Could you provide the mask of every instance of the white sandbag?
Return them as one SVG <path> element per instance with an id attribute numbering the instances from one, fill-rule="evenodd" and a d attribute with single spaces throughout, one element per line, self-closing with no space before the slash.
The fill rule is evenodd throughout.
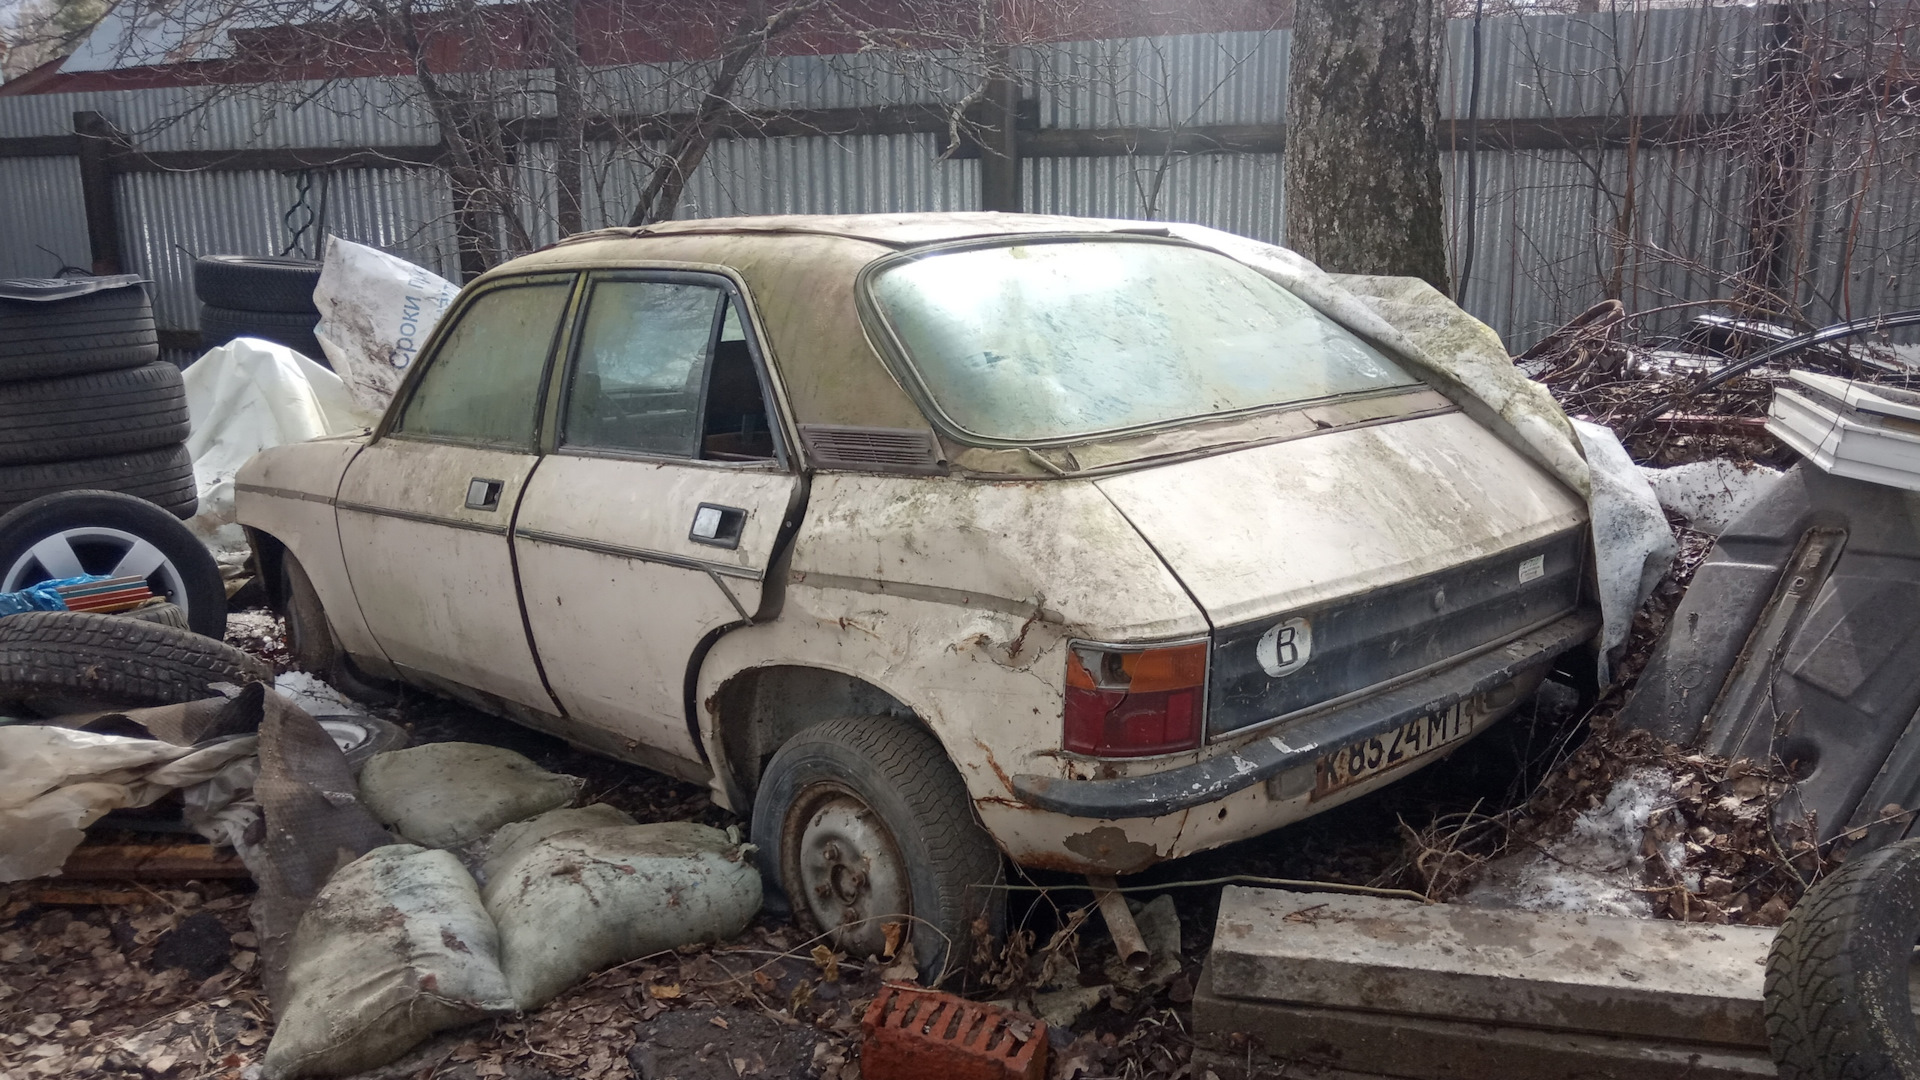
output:
<path id="1" fill-rule="evenodd" d="M 469 875 L 452 854 L 405 845 L 377 848 L 339 870 L 317 895 L 295 931 L 285 984 L 287 997 L 263 1063 L 264 1080 L 284 1080 L 304 1076 L 345 1076 L 386 1064 L 436 1032 L 513 1011 L 513 1004 L 496 960 L 498 937 Z"/>
<path id="2" fill-rule="evenodd" d="M 578 778 L 548 772 L 520 754 L 497 747 L 467 743 L 434 743 L 376 755 L 364 765 L 358 779 L 362 801 L 381 823 L 392 827 L 408 840 L 428 847 L 451 848 L 465 845 L 508 823 L 523 820 L 570 804 L 583 784 Z"/>
<path id="3" fill-rule="evenodd" d="M 523 848 L 559 833 L 583 829 L 629 826 L 636 824 L 632 817 L 612 806 L 602 803 L 596 803 L 583 807 L 550 811 L 528 820 L 508 824 L 499 828 L 486 841 L 483 861 L 478 876 L 483 885 L 519 856 Z"/>
<path id="4" fill-rule="evenodd" d="M 314 332 L 327 359 L 362 409 L 383 413 L 397 386 L 458 291 L 458 286 L 429 271 L 383 251 L 329 236 L 314 300 L 322 315 Z"/>
<path id="5" fill-rule="evenodd" d="M 682 945 L 727 939 L 741 932 L 761 906 L 761 879 L 749 856 L 751 849 L 718 830 L 689 821 L 560 832 L 520 848 L 489 880 L 482 897 L 499 930 L 501 967 L 518 1008 L 533 1010 L 595 970 Z"/>

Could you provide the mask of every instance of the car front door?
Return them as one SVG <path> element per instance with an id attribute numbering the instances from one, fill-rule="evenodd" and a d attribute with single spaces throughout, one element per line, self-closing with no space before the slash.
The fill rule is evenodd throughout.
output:
<path id="1" fill-rule="evenodd" d="M 737 285 L 718 275 L 607 273 L 589 279 L 564 385 L 556 447 L 529 483 L 516 520 L 514 539 L 528 624 L 554 692 L 576 725 L 598 729 L 604 749 L 687 775 L 697 775 L 702 756 L 687 711 L 689 665 L 704 641 L 724 627 L 750 621 L 760 610 L 763 581 L 799 487 L 768 405 L 770 383 Z"/>
<path id="2" fill-rule="evenodd" d="M 557 709 L 546 691 L 521 618 L 509 534 L 514 510 L 538 462 L 541 397 L 576 283 L 575 274 L 509 280 L 468 296 L 456 310 L 386 430 L 357 456 L 344 477 L 336 500 L 339 531 L 354 595 L 376 640 L 392 663 L 434 680 L 467 686 L 550 715 Z"/>

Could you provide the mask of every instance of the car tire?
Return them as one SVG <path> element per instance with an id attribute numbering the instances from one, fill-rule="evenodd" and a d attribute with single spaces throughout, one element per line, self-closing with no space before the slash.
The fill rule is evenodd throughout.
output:
<path id="1" fill-rule="evenodd" d="M 1920 1038 L 1911 1012 L 1908 973 L 1915 943 L 1920 940 L 1920 840 L 1907 840 L 1857 855 L 1807 893 L 1790 912 L 1770 951 L 1765 978 L 1766 1029 L 1781 1080 L 1905 1080 L 1920 1076 Z"/>
<path id="2" fill-rule="evenodd" d="M 148 502 L 126 494 L 103 491 L 75 491 L 43 496 L 0 516 L 0 592 L 11 591 L 52 578 L 66 576 L 74 565 L 48 565 L 46 559 L 70 557 L 82 572 L 110 575 L 131 555 L 154 565 L 147 577 L 155 592 L 183 613 L 185 627 L 218 641 L 224 637 L 228 601 L 219 567 L 202 542 L 174 516 Z M 41 546 L 57 539 L 62 543 L 50 552 Z"/>
<path id="3" fill-rule="evenodd" d="M 151 304 L 143 288 L 133 286 L 107 289 L 59 301 L 0 300 L 0 382 L 58 377 L 144 365 L 159 359 L 158 339 Z"/>
<path id="4" fill-rule="evenodd" d="M 137 367 L 67 377 L 0 383 L 0 466 L 96 457 L 161 448 L 185 441 L 191 430 L 182 374 L 173 364 L 157 362 Z"/>
<path id="5" fill-rule="evenodd" d="M 215 348 L 239 337 L 253 337 L 281 344 L 321 363 L 326 363 L 314 333 L 319 316 L 311 311 L 301 313 L 240 311 L 203 304 L 200 314 L 201 343 L 204 349 Z"/>
<path id="6" fill-rule="evenodd" d="M 29 465 L 0 466 L 0 514 L 46 495 L 81 490 L 115 491 L 141 498 L 185 520 L 197 513 L 197 489 L 191 459 L 182 443 L 161 449 Z"/>
<path id="7" fill-rule="evenodd" d="M 755 799 L 751 828 L 765 877 L 781 885 L 803 925 L 834 935 L 839 946 L 854 955 L 879 954 L 888 915 L 909 915 L 911 941 L 924 979 L 933 986 L 963 966 L 976 940 L 977 919 L 997 941 L 1004 927 L 1003 856 L 978 820 L 966 787 L 936 737 L 915 723 L 889 716 L 836 718 L 805 729 L 789 740 L 768 763 Z"/>
<path id="8" fill-rule="evenodd" d="M 138 620 L 181 629 L 192 630 L 185 612 L 173 603 L 160 603 L 117 613 L 118 617 Z"/>
<path id="9" fill-rule="evenodd" d="M 318 316 L 313 296 L 322 269 L 319 262 L 294 258 L 233 255 L 213 255 L 197 258 L 193 271 L 195 294 L 202 303 L 237 312 L 300 312 Z"/>
<path id="10" fill-rule="evenodd" d="M 312 674 L 354 700 L 376 705 L 393 704 L 397 697 L 358 674 L 334 635 L 320 598 L 303 567 L 291 552 L 283 552 L 281 559 L 281 612 L 286 624 L 286 641 L 295 669 Z"/>
<path id="11" fill-rule="evenodd" d="M 244 685 L 256 681 L 272 681 L 272 669 L 264 662 L 218 640 L 178 628 L 113 615 L 67 612 L 29 612 L 0 619 L 0 699 L 14 700 L 44 714 L 144 707 L 181 703 L 217 696 L 214 684 Z"/>

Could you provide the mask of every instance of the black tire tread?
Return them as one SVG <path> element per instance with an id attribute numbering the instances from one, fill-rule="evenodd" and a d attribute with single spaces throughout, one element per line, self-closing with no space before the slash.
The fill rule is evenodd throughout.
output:
<path id="1" fill-rule="evenodd" d="M 148 364 L 159 358 L 158 339 L 151 305 L 143 289 L 130 287 L 106 290 L 61 301 L 41 302 L 0 300 L 0 382 L 57 377 Z"/>
<path id="2" fill-rule="evenodd" d="M 320 262 L 278 257 L 215 255 L 198 258 L 192 271 L 196 297 L 206 304 L 239 312 L 306 312 L 318 315 L 312 296 L 321 271 Z"/>
<path id="3" fill-rule="evenodd" d="M 137 367 L 48 379 L 0 383 L 0 465 L 57 461 L 159 449 L 185 440 L 191 429 L 182 375 L 173 364 L 157 362 Z"/>
<path id="4" fill-rule="evenodd" d="M 1765 981 L 1765 1021 L 1772 1052 L 1782 1080 L 1900 1080 L 1920 1074 L 1913 1020 L 1907 1008 L 1897 1016 L 1885 1016 L 1871 988 L 1879 980 L 1865 969 L 1874 959 L 1887 960 L 1884 919 L 1875 909 L 1890 878 L 1898 876 L 1911 885 L 1920 871 L 1920 841 L 1907 841 L 1859 854 L 1815 887 L 1791 910 L 1769 953 Z M 1908 941 L 1899 956 L 1896 995 L 1905 1004 L 1907 960 L 1913 941 Z"/>
<path id="5" fill-rule="evenodd" d="M 116 491 L 143 498 L 180 517 L 192 517 L 197 507 L 197 491 L 191 459 L 182 443 L 153 450 L 55 462 L 0 466 L 0 513 L 44 495 L 79 489 Z"/>
<path id="6" fill-rule="evenodd" d="M 273 679 L 267 664 L 225 643 L 172 626 L 118 616 L 68 612 L 32 612 L 0 619 L 0 696 L 24 700 L 45 697 L 94 701 L 112 706 L 135 707 L 180 703 L 214 696 L 213 683 L 244 684 Z"/>
<path id="7" fill-rule="evenodd" d="M 965 925 L 974 914 L 988 913 L 991 932 L 999 934 L 997 892 L 972 896 L 979 886 L 1000 881 L 1003 870 L 1002 854 L 976 818 L 969 793 L 941 743 L 929 731 L 913 723 L 885 715 L 830 719 L 802 730 L 778 752 L 768 766 L 769 775 L 781 767 L 782 759 L 807 753 L 807 744 L 829 744 L 850 749 L 873 764 L 910 809 L 927 850 L 929 868 L 938 884 L 941 912 L 920 917 L 944 926 L 956 946 L 963 947 L 968 938 Z M 947 958 L 949 970 L 965 962 L 964 955 Z M 918 949 L 923 963 L 933 960 L 932 949 Z"/>

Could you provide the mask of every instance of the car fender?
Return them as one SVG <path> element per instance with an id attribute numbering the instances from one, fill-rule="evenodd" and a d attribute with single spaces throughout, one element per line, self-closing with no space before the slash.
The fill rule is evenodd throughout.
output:
<path id="1" fill-rule="evenodd" d="M 391 669 L 362 616 L 348 576 L 336 521 L 335 498 L 345 471 L 367 442 L 366 436 L 320 440 L 268 448 L 250 458 L 235 475 L 235 518 L 247 529 L 270 536 L 299 560 L 312 582 L 340 647 L 376 675 L 391 676 Z"/>

